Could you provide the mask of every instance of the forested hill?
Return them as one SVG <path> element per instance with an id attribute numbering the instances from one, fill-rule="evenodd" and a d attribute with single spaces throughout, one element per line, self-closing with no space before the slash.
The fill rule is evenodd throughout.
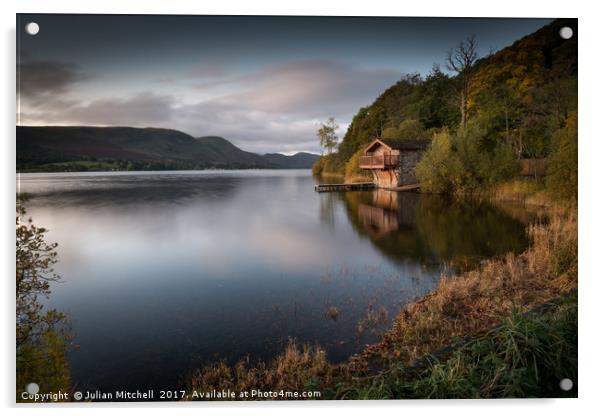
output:
<path id="1" fill-rule="evenodd" d="M 241 150 L 224 138 L 213 136 L 195 138 L 180 131 L 154 128 L 108 127 L 41 127 L 19 126 L 17 130 L 17 170 L 22 171 L 132 170 L 196 169 L 215 168 L 310 168 L 319 156 L 305 153 L 290 156 L 269 154 L 265 156 Z"/>
<path id="2" fill-rule="evenodd" d="M 464 80 L 469 82 L 466 106 L 466 128 L 461 130 L 476 136 L 482 150 L 491 152 L 502 142 L 511 147 L 517 157 L 545 157 L 550 153 L 553 133 L 565 125 L 568 115 L 577 110 L 577 19 L 559 19 L 496 53 L 476 60 L 472 68 L 460 74 L 446 71 L 446 51 L 442 51 L 440 66 L 435 66 L 428 76 L 408 75 L 385 91 L 370 105 L 360 109 L 354 117 L 336 152 L 319 160 L 314 167 L 314 173 L 346 173 L 350 175 L 361 173 L 350 159 L 375 137 L 403 139 L 408 138 L 432 138 L 434 134 L 445 130 L 452 136 L 458 132 L 461 119 L 460 92 Z M 575 33 L 570 40 L 561 39 L 558 32 L 562 26 L 570 26 Z"/>

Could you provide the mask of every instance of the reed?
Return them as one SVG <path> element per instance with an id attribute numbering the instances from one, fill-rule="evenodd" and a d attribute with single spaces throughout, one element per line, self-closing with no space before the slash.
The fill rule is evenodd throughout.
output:
<path id="1" fill-rule="evenodd" d="M 268 362 L 261 361 L 254 363 L 248 358 L 230 367 L 223 361 L 212 364 L 202 368 L 192 377 L 188 386 L 188 391 L 206 391 L 228 389 L 237 392 L 256 390 L 271 391 L 277 391 L 281 390 L 293 392 L 307 390 L 314 383 L 319 383 L 329 382 L 330 365 L 327 360 L 325 351 L 317 346 L 304 345 L 300 347 L 290 338 L 284 351 L 272 360 Z"/>

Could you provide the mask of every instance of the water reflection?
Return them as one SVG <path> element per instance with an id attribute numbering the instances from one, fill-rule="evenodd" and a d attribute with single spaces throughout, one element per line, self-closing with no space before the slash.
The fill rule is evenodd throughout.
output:
<path id="1" fill-rule="evenodd" d="M 406 262 L 409 258 L 423 264 L 435 264 L 446 263 L 457 269 L 464 270 L 474 266 L 483 259 L 512 251 L 522 251 L 528 243 L 524 222 L 519 221 L 493 205 L 483 201 L 460 201 L 443 198 L 439 196 L 378 190 L 371 192 L 358 192 L 342 194 L 351 222 L 358 233 L 369 238 L 372 243 L 384 254 L 394 261 Z M 529 221 L 532 217 L 524 216 L 524 221 Z"/>
<path id="2" fill-rule="evenodd" d="M 32 195 L 27 208 L 37 224 L 50 229 L 48 239 L 59 242 L 57 271 L 65 282 L 54 286 L 49 305 L 70 314 L 79 348 L 70 355 L 73 379 L 81 388 L 175 388 L 190 369 L 216 359 L 237 360 L 247 356 L 268 359 L 280 352 L 289 338 L 324 346 L 331 361 L 341 361 L 376 339 L 376 333 L 386 327 L 394 315 L 409 300 L 436 287 L 443 262 L 459 263 L 522 247 L 527 243 L 522 223 L 488 205 L 463 205 L 421 195 L 386 192 L 315 193 L 309 171 L 219 171 L 201 172 L 50 174 L 22 175 L 20 189 Z"/>

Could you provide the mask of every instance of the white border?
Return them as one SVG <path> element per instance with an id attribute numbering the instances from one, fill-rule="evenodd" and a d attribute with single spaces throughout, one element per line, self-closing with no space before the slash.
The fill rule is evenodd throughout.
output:
<path id="1" fill-rule="evenodd" d="M 602 128 L 599 124 L 600 70 L 600 15 L 593 2 L 551 1 L 529 3 L 523 0 L 506 0 L 502 2 L 432 0 L 425 2 L 389 2 L 374 0 L 365 2 L 310 0 L 293 3 L 272 0 L 197 2 L 191 0 L 149 1 L 100 0 L 84 2 L 75 0 L 21 0 L 12 4 L 0 3 L 3 30 L 2 89 L 1 112 L 3 131 L 1 155 L 2 197 L 2 237 L 1 263 L 4 270 L 3 277 L 2 322 L 0 395 L 2 406 L 8 408 L 8 413 L 79 414 L 84 410 L 92 414 L 104 414 L 108 410 L 120 414 L 130 413 L 135 408 L 144 408 L 144 414 L 163 415 L 170 407 L 189 414 L 228 414 L 244 410 L 251 414 L 295 414 L 343 412 L 362 416 L 369 412 L 450 415 L 456 414 L 499 415 L 527 411 L 561 415 L 589 413 L 600 407 L 597 401 L 600 370 L 599 298 L 602 293 L 599 258 L 600 214 L 600 158 L 602 154 Z M 14 402 L 14 302 L 13 293 L 14 253 L 13 208 L 15 192 L 15 16 L 16 12 L 27 13 L 115 13 L 150 14 L 247 14 L 403 16 L 544 17 L 579 17 L 579 163 L 580 185 L 579 231 L 580 235 L 579 332 L 579 400 L 414 401 L 364 402 L 257 403 L 217 403 L 55 405 L 44 407 L 15 407 Z"/>

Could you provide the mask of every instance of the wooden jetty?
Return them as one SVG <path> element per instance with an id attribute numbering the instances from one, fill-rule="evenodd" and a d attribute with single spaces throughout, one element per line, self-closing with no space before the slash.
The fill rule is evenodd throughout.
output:
<path id="1" fill-rule="evenodd" d="M 377 184 L 372 182 L 362 182 L 360 183 L 349 183 L 327 184 L 317 184 L 314 188 L 316 192 L 329 192 L 350 191 L 354 191 L 373 190 L 379 188 Z M 421 188 L 419 184 L 409 184 L 411 185 L 406 185 L 394 187 L 380 187 L 380 189 L 383 189 L 391 191 L 406 192 L 412 192 L 417 191 Z"/>
<path id="2" fill-rule="evenodd" d="M 376 184 L 371 182 L 361 182 L 359 183 L 349 183 L 327 184 L 316 184 L 314 190 L 317 192 L 326 192 L 349 191 L 356 191 L 369 190 L 376 189 Z"/>

